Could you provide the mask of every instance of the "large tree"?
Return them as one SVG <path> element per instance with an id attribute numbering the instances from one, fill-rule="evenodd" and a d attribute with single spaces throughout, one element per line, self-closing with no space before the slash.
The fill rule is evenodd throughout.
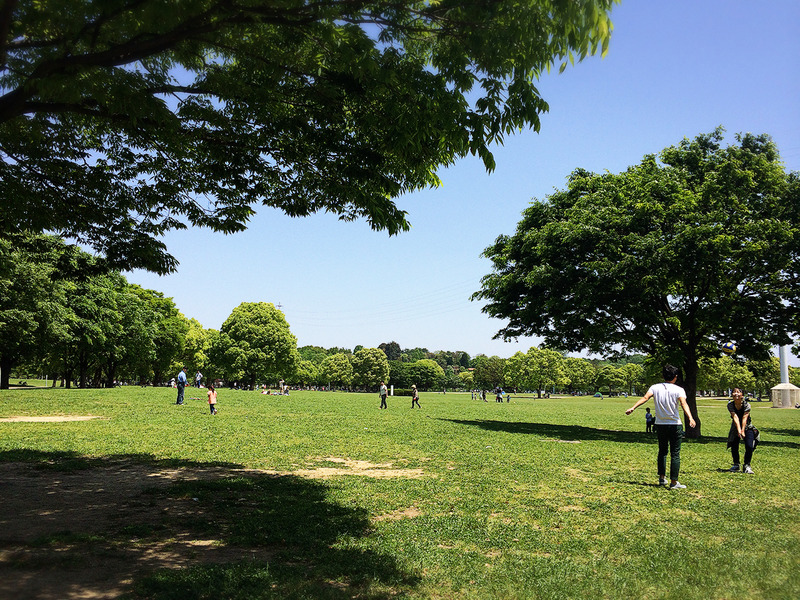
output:
<path id="1" fill-rule="evenodd" d="M 354 353 L 352 358 L 353 378 L 353 384 L 365 388 L 372 388 L 377 389 L 381 381 L 388 382 L 390 371 L 389 362 L 384 351 L 377 348 L 363 348 Z"/>
<path id="2" fill-rule="evenodd" d="M 33 236 L 26 239 L 26 243 L 21 245 L 0 235 L 0 389 L 8 389 L 10 372 L 13 366 L 42 354 L 55 337 L 64 320 L 64 287 L 54 282 L 60 257 L 64 251 L 63 242 L 50 236 Z"/>
<path id="3" fill-rule="evenodd" d="M 496 334 L 507 339 L 530 334 L 544 337 L 548 347 L 610 355 L 631 351 L 647 353 L 660 362 L 668 361 L 682 367 L 690 409 L 697 418 L 695 397 L 699 360 L 718 355 L 721 342 L 736 340 L 741 356 L 763 360 L 771 344 L 786 344 L 800 332 L 800 185 L 796 174 L 786 174 L 773 141 L 766 135 L 737 135 L 736 143 L 723 147 L 721 129 L 652 154 L 623 173 L 598 175 L 577 169 L 570 178 L 568 188 L 530 205 L 513 235 L 500 237 L 484 253 L 493 262 L 493 272 L 483 278 L 482 287 L 472 298 L 487 301 L 482 311 L 509 322 Z M 687 434 L 700 436 L 700 422 Z"/>
<path id="4" fill-rule="evenodd" d="M 399 360 L 402 353 L 402 351 L 399 345 L 396 341 L 394 341 L 387 343 L 382 343 L 377 347 L 384 352 L 388 360 Z"/>
<path id="5" fill-rule="evenodd" d="M 221 327 L 216 354 L 221 357 L 224 367 L 229 378 L 243 380 L 253 389 L 258 381 L 277 381 L 294 373 L 300 362 L 296 338 L 292 333 L 283 313 L 272 304 L 263 302 L 251 303 L 245 302 L 236 307 Z"/>
<path id="6" fill-rule="evenodd" d="M 610 33 L 609 11 L 614 0 L 402 1 L 369 0 L 287 1 L 261 0 L 7 0 L 0 11 L 0 235 L 20 230 L 57 232 L 93 248 L 121 269 L 140 267 L 162 273 L 174 270 L 177 264 L 157 236 L 188 223 L 226 232 L 242 231 L 257 204 L 273 206 L 294 217 L 327 210 L 347 220 L 365 218 L 373 228 L 395 233 L 409 228 L 405 214 L 392 200 L 407 191 L 437 185 L 436 169 L 470 153 L 481 157 L 488 170 L 494 167 L 490 146 L 521 127 L 539 128 L 539 115 L 548 108 L 534 85 L 541 72 L 606 49 Z"/>
<path id="7" fill-rule="evenodd" d="M 477 386 L 482 389 L 493 389 L 504 384 L 504 371 L 505 359 L 495 356 L 490 357 L 478 356 L 475 360 L 476 365 L 473 372 L 474 381 Z"/>
<path id="8" fill-rule="evenodd" d="M 170 375 L 175 377 L 183 366 L 193 367 L 181 364 L 181 360 L 185 347 L 187 333 L 190 329 L 190 322 L 177 308 L 172 298 L 164 297 L 163 293 L 133 285 L 130 288 L 147 304 L 152 314 L 152 342 L 154 346 L 151 367 L 154 385 L 159 385 Z"/>
<path id="9" fill-rule="evenodd" d="M 444 376 L 444 371 L 440 365 L 433 359 L 422 359 L 415 362 L 411 367 L 411 371 L 414 383 L 422 390 L 428 390 L 432 388 L 443 384 Z"/>
<path id="10" fill-rule="evenodd" d="M 318 377 L 322 385 L 326 385 L 330 389 L 333 385 L 348 386 L 352 383 L 353 375 L 353 369 L 350 357 L 344 353 L 335 353 L 324 359 L 319 367 Z"/>
<path id="11" fill-rule="evenodd" d="M 595 382 L 597 373 L 595 367 L 586 359 L 574 357 L 565 357 L 563 361 L 563 366 L 567 389 L 573 392 L 579 391 L 583 392 L 596 390 L 596 386 Z"/>

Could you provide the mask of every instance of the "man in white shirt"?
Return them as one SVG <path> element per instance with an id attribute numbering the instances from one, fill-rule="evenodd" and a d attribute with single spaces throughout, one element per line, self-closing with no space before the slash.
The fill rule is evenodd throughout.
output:
<path id="1" fill-rule="evenodd" d="M 386 403 L 388 393 L 388 389 L 384 381 L 381 381 L 380 384 L 380 392 L 379 392 L 381 404 L 380 405 L 380 409 L 388 409 L 387 402 Z"/>
<path id="2" fill-rule="evenodd" d="M 684 432 L 678 408 L 679 403 L 692 428 L 696 425 L 686 401 L 686 393 L 684 389 L 676 384 L 679 372 L 678 368 L 672 365 L 666 365 L 663 369 L 664 382 L 650 387 L 645 395 L 625 413 L 629 416 L 635 409 L 645 403 L 652 397 L 655 405 L 655 419 L 659 450 L 657 460 L 659 480 L 659 485 L 666 485 L 666 457 L 668 450 L 670 455 L 670 489 L 686 489 L 678 480 L 680 465 L 680 447 Z"/>

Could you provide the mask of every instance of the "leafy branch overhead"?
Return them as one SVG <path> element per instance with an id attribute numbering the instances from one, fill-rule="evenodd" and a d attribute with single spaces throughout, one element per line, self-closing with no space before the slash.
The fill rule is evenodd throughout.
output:
<path id="1" fill-rule="evenodd" d="M 116 267 L 171 272 L 178 264 L 158 238 L 167 231 L 195 224 L 226 233 L 241 232 L 260 203 L 296 217 L 327 210 L 346 220 L 365 218 L 372 228 L 395 234 L 409 228 L 406 214 L 393 200 L 402 193 L 439 184 L 436 169 L 468 154 L 479 155 L 489 170 L 495 165 L 489 147 L 521 127 L 539 128 L 539 115 L 548 108 L 533 84 L 539 73 L 607 48 L 612 0 L 548 0 L 415 2 L 212 0 L 25 0 L 4 2 L 0 15 L 0 170 L 0 232 L 55 232 L 92 247 Z"/>

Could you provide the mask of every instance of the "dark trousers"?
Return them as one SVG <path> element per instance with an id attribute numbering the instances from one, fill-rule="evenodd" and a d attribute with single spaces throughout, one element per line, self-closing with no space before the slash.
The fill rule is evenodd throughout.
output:
<path id="1" fill-rule="evenodd" d="M 745 437 L 743 441 L 745 446 L 744 463 L 749 465 L 750 463 L 755 446 L 755 432 L 751 429 L 745 429 Z M 740 440 L 737 434 L 736 438 L 731 440 L 730 445 L 733 462 L 735 464 L 739 464 L 739 460 L 740 456 L 739 451 L 739 444 Z"/>
<path id="2" fill-rule="evenodd" d="M 672 425 L 656 424 L 656 431 L 658 442 L 658 454 L 657 459 L 658 475 L 662 478 L 666 476 L 666 459 L 668 452 L 670 456 L 670 480 L 677 481 L 680 469 L 680 451 L 681 443 L 684 433 L 682 425 Z"/>
<path id="3" fill-rule="evenodd" d="M 184 403 L 184 390 L 185 386 L 179 383 L 178 385 L 177 383 L 177 399 L 176 404 L 180 405 Z"/>
<path id="4" fill-rule="evenodd" d="M 381 400 L 380 408 L 382 409 L 386 409 L 388 408 L 385 395 L 382 395 L 380 396 Z"/>

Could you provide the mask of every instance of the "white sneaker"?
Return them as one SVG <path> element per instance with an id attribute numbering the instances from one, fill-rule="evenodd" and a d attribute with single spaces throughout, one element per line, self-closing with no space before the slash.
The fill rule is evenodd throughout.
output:
<path id="1" fill-rule="evenodd" d="M 659 485 L 662 486 L 666 486 L 668 483 L 667 479 L 665 478 L 659 478 Z"/>
<path id="2" fill-rule="evenodd" d="M 750 466 L 751 465 L 745 464 L 744 467 L 744 471 L 742 471 L 746 474 L 755 474 Z"/>
<path id="3" fill-rule="evenodd" d="M 738 464 L 733 464 L 731 468 L 727 471 L 732 472 L 739 472 L 740 470 L 740 465 Z"/>
<path id="4" fill-rule="evenodd" d="M 669 486 L 669 489 L 686 489 L 686 486 L 676 481 L 675 483 Z"/>

